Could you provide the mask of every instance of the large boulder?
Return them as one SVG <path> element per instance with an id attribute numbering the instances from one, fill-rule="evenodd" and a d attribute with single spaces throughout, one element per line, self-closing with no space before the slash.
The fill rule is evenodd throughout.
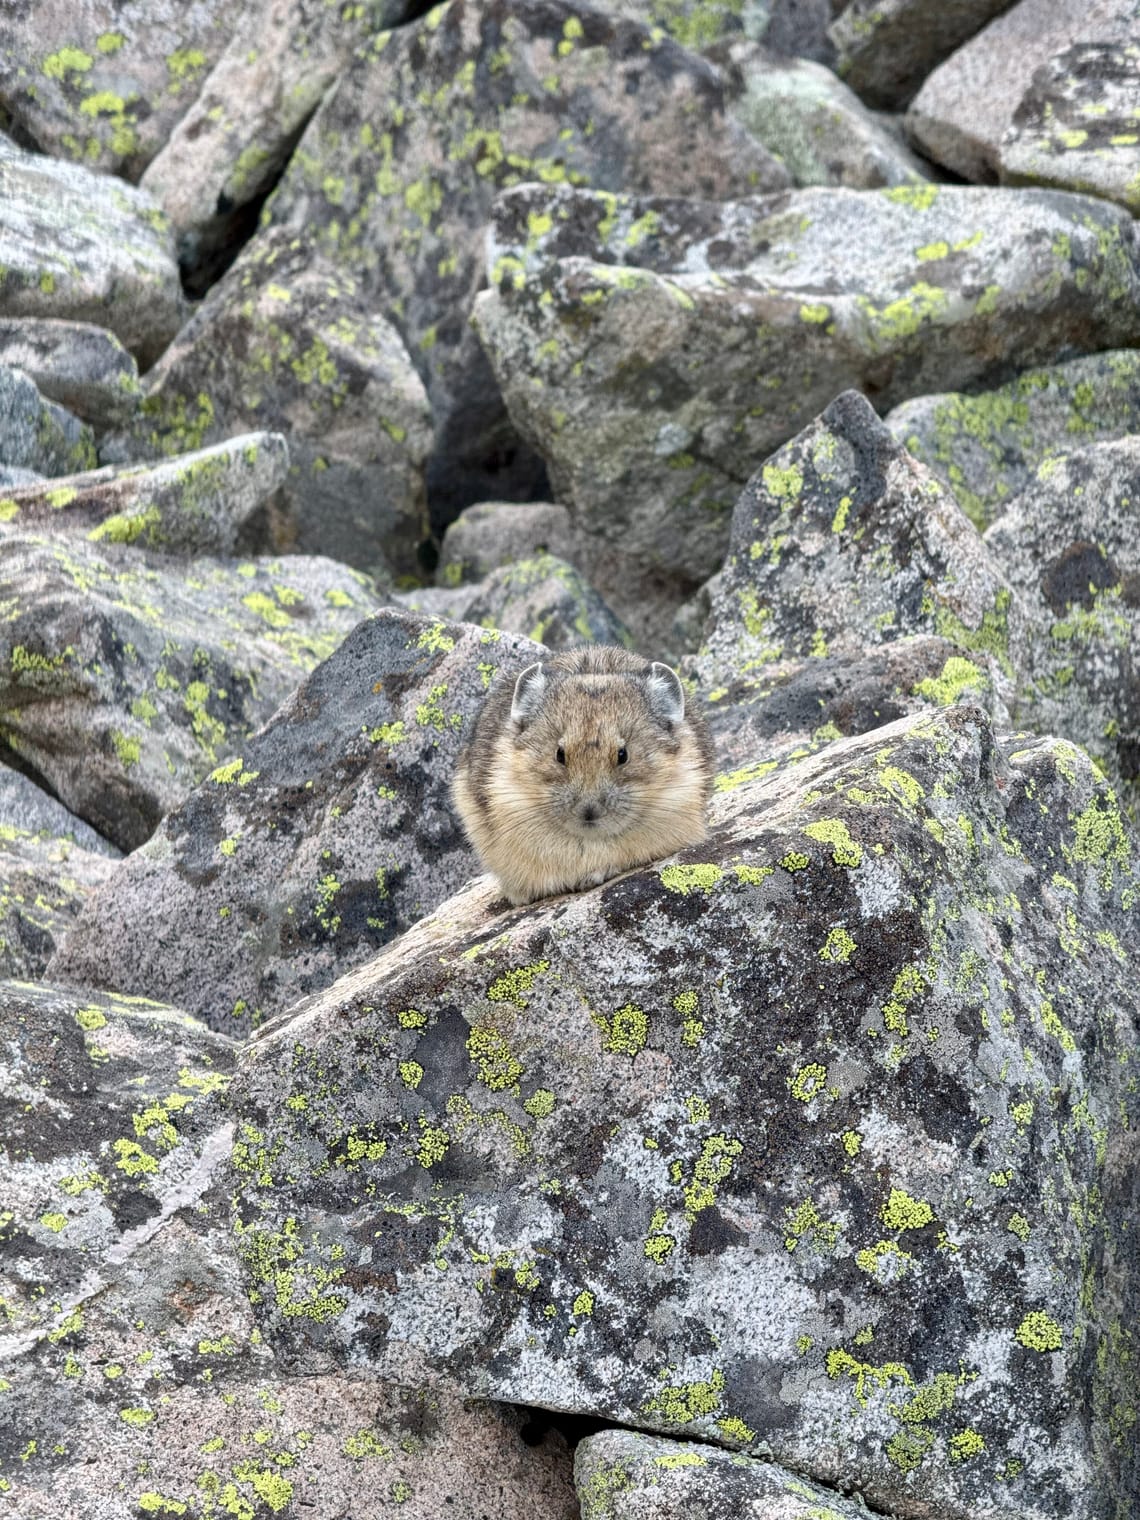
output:
<path id="1" fill-rule="evenodd" d="M 517 429 L 546 460 L 555 494 L 573 512 L 579 566 L 621 617 L 658 638 L 679 602 L 722 562 L 735 497 L 761 461 L 848 386 L 863 389 L 884 409 L 915 394 L 1004 377 L 1011 349 L 1028 365 L 1080 348 L 1119 345 L 1140 336 L 1140 245 L 1127 214 L 1098 200 L 1044 191 L 999 191 L 925 185 L 876 192 L 812 189 L 730 205 L 602 197 L 583 191 L 529 186 L 500 198 L 488 259 L 495 285 L 477 298 L 473 316 Z"/>
<path id="2" fill-rule="evenodd" d="M 0 603 L 7 609 L 0 627 L 0 736 L 71 810 L 127 851 L 145 842 L 164 813 L 181 802 L 196 783 L 232 757 L 313 667 L 332 652 L 355 623 L 378 604 L 370 582 L 344 567 L 312 556 L 237 562 L 197 558 L 182 565 L 125 545 L 87 543 L 82 538 L 38 535 L 7 529 L 0 538 Z"/>
<path id="3" fill-rule="evenodd" d="M 229 1033 L 242 1034 L 366 959 L 455 892 L 479 867 L 451 809 L 449 788 L 456 757 L 497 669 L 524 666 L 543 652 L 528 640 L 387 609 L 360 624 L 259 733 L 231 746 L 239 757 L 218 766 L 94 900 L 52 965 L 52 976 L 178 1002 Z"/>
<path id="4" fill-rule="evenodd" d="M 837 52 L 836 69 L 849 86 L 873 106 L 895 108 L 905 105 L 934 66 L 962 45 L 1008 5 L 1009 0 L 958 0 L 949 6 L 938 0 L 851 0 L 835 9 L 839 12 L 829 31 Z"/>
<path id="5" fill-rule="evenodd" d="M 272 429 L 288 436 L 291 469 L 274 508 L 275 546 L 328 555 L 385 578 L 415 576 L 418 550 L 427 534 L 424 464 L 432 439 L 431 415 L 424 388 L 394 327 L 372 307 L 356 278 L 317 253 L 306 239 L 272 229 L 252 241 L 146 378 L 143 406 L 131 430 L 103 444 L 105 460 L 183 453 L 252 430 Z"/>
<path id="6" fill-rule="evenodd" d="M 452 588 L 481 579 L 495 569 L 545 552 L 565 560 L 573 560 L 575 551 L 570 514 L 564 506 L 547 502 L 518 503 L 508 502 L 482 502 L 467 508 L 447 529 L 442 539 L 436 579 L 441 586 Z"/>
<path id="7" fill-rule="evenodd" d="M 136 409 L 140 396 L 137 363 L 111 331 L 88 323 L 31 317 L 0 320 L 0 363 L 23 371 L 43 395 L 57 402 L 88 422 L 102 427 L 126 421 Z"/>
<path id="8" fill-rule="evenodd" d="M 0 318 L 51 318 L 83 321 L 109 328 L 144 366 L 154 361 L 182 323 L 185 309 L 169 224 L 153 199 L 138 189 L 81 167 L 20 150 L 0 134 Z"/>
<path id="9" fill-rule="evenodd" d="M 727 114 L 727 88 L 719 71 L 656 30 L 558 0 L 452 0 L 417 21 L 362 47 L 313 118 L 267 208 L 270 220 L 295 232 L 311 230 L 340 266 L 357 276 L 366 297 L 395 323 L 426 382 L 438 428 L 427 478 L 437 528 L 475 499 L 532 495 L 542 483 L 541 468 L 508 427 L 496 387 L 467 322 L 473 296 L 484 282 L 483 237 L 496 191 L 526 179 L 594 185 L 603 190 L 727 197 L 786 185 L 786 171 Z"/>
<path id="10" fill-rule="evenodd" d="M 1137 851 L 1110 793 L 1073 745 L 1021 737 L 1001 746 L 976 707 L 907 718 L 715 797 L 707 843 L 585 893 L 503 913 L 492 886 L 473 885 L 368 963 L 253 1037 L 231 1093 L 243 1141 L 234 1154 L 239 1250 L 262 1334 L 301 1370 L 365 1363 L 377 1372 L 419 1354 L 464 1389 L 767 1454 L 811 1481 L 862 1494 L 871 1508 L 919 1520 L 1096 1520 L 1127 1511 L 1138 1474 L 1128 1427 L 1140 1393 L 1127 1330 L 1140 1300 L 1137 986 Z"/>
<path id="11" fill-rule="evenodd" d="M 46 399 L 23 371 L 0 363 L 0 466 L 30 470 L 42 476 L 60 476 L 91 466 L 96 462 L 92 431 L 62 407 Z"/>

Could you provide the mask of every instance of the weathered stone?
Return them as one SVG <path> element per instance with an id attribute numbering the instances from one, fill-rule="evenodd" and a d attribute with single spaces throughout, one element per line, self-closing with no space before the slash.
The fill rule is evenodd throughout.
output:
<path id="1" fill-rule="evenodd" d="M 841 77 L 869 104 L 893 109 L 907 102 L 934 66 L 956 50 L 1009 4 L 1009 0 L 960 0 L 948 5 L 938 0 L 850 0 L 829 30 L 837 52 L 837 69 Z"/>
<path id="2" fill-rule="evenodd" d="M 44 478 L 39 472 L 22 468 L 0 465 L 0 487 L 17 487 L 34 484 Z"/>
<path id="3" fill-rule="evenodd" d="M 505 661 L 520 668 L 543 652 L 526 640 L 471 627 L 450 626 L 403 611 L 386 610 L 360 624 L 259 733 L 231 746 L 241 757 L 219 767 L 124 865 L 107 893 L 96 898 L 52 966 L 53 975 L 91 985 L 177 1000 L 221 1029 L 240 1034 L 367 958 L 444 900 L 479 869 L 453 815 L 448 793 L 456 755 L 495 672 Z"/>
<path id="4" fill-rule="evenodd" d="M 169 225 L 154 201 L 140 190 L 87 169 L 21 151 L 0 135 L 0 318 L 48 317 L 90 322 L 110 329 L 143 365 L 153 362 L 180 326 L 185 310 Z"/>
<path id="5" fill-rule="evenodd" d="M 233 239 L 243 213 L 272 187 L 310 116 L 350 61 L 355 50 L 384 29 L 403 20 L 409 8 L 407 0 L 372 0 L 334 7 L 317 0 L 260 0 L 237 8 L 233 37 L 197 90 L 196 97 L 142 176 L 142 183 L 164 207 L 178 233 L 183 264 L 194 267 L 217 246 Z"/>
<path id="6" fill-rule="evenodd" d="M 79 910 L 92 890 L 106 880 L 116 866 L 104 847 L 98 854 L 61 835 L 56 828 L 37 827 L 35 818 L 23 814 L 11 803 L 24 803 L 26 793 L 39 791 L 32 782 L 4 767 L 0 769 L 0 977 L 32 981 L 41 977 L 54 951 L 79 914 Z M 71 824 L 93 835 L 80 820 L 71 819 Z M 70 819 L 67 811 L 54 804 L 59 813 Z"/>
<path id="7" fill-rule="evenodd" d="M 1038 68 L 1076 43 L 1125 43 L 1135 32 L 1132 0 L 1020 0 L 1007 9 L 996 5 L 991 12 L 1004 11 L 929 76 L 908 110 L 907 127 L 920 152 L 968 180 L 991 184 L 998 179 L 1002 140 Z"/>
<path id="8" fill-rule="evenodd" d="M 136 179 L 195 97 L 202 77 L 228 42 L 239 8 L 219 0 L 195 0 L 191 7 L 174 0 L 87 0 L 79 7 L 70 0 L 8 0 L 0 18 L 0 112 L 22 139 L 55 157 L 82 161 L 88 166 Z"/>
<path id="9" fill-rule="evenodd" d="M 356 274 L 367 297 L 395 323 L 426 381 L 438 429 L 427 476 L 435 526 L 441 528 L 472 500 L 535 495 L 542 487 L 542 470 L 510 429 L 484 358 L 466 323 L 472 299 L 484 281 L 483 238 L 496 190 L 529 179 L 596 185 L 600 189 L 724 196 L 784 186 L 786 172 L 727 115 L 724 79 L 711 65 L 642 25 L 556 0 L 454 0 L 407 27 L 381 35 L 358 53 L 311 122 L 267 210 L 271 220 L 295 231 L 312 230 L 341 267 Z"/>
<path id="10" fill-rule="evenodd" d="M 29 831 L 43 838 L 50 838 L 76 847 L 81 851 L 103 855 L 114 860 L 121 859 L 122 852 L 25 775 L 4 763 L 0 765 L 0 824 Z"/>
<path id="11" fill-rule="evenodd" d="M 291 472 L 274 510 L 274 547 L 323 553 L 385 578 L 415 575 L 418 550 L 428 533 L 423 469 L 433 433 L 425 390 L 394 327 L 372 309 L 357 279 L 317 254 L 307 240 L 274 229 L 257 237 L 209 296 L 145 380 L 146 399 L 132 431 L 103 445 L 104 459 L 181 453 L 251 429 L 272 429 L 288 436 Z"/>
<path id="12" fill-rule="evenodd" d="M 564 560 L 572 560 L 574 552 L 570 515 L 564 506 L 552 503 L 482 502 L 469 507 L 447 528 L 441 544 L 437 580 L 441 586 L 452 587 L 480 580 L 494 569 L 545 551 Z"/>
<path id="13" fill-rule="evenodd" d="M 489 256 L 497 284 L 476 299 L 474 318 L 518 430 L 547 460 L 555 496 L 572 510 L 580 567 L 618 614 L 652 640 L 662 634 L 679 603 L 721 563 L 735 496 L 762 459 L 848 386 L 865 390 L 885 409 L 912 394 L 1004 376 L 1012 347 L 1024 363 L 1042 362 L 1076 346 L 1121 344 L 1123 331 L 1140 336 L 1140 245 L 1127 214 L 1098 200 L 1044 191 L 1003 191 L 924 185 L 868 193 L 815 188 L 765 200 L 716 206 L 673 201 L 605 199 L 582 192 L 526 187 L 500 199 Z"/>
<path id="14" fill-rule="evenodd" d="M 377 605 L 367 578 L 329 561 L 307 557 L 247 562 L 199 559 L 175 569 L 171 561 L 123 546 L 5 531 L 0 537 L 0 601 L 6 610 L 0 626 L 0 736 L 68 807 L 125 850 L 147 840 L 163 814 L 183 800 L 192 787 L 237 751 L 321 658 L 328 656 L 358 620 Z"/>
<path id="15" fill-rule="evenodd" d="M 98 427 L 125 422 L 136 409 L 140 395 L 136 361 L 111 332 L 87 323 L 27 318 L 20 320 L 0 320 L 0 363 L 23 370 L 42 394 Z"/>
<path id="16" fill-rule="evenodd" d="M 752 1515 L 774 1520 L 866 1520 L 868 1510 L 769 1461 L 757 1461 L 705 1444 L 680 1442 L 626 1430 L 605 1430 L 578 1443 L 574 1471 L 583 1520 L 735 1520 Z"/>
<path id="17" fill-rule="evenodd" d="M 290 460 L 283 436 L 259 432 L 231 439 L 221 444 L 157 464 L 106 468 L 9 491 L 0 500 L 0 519 L 24 530 L 78 534 L 93 542 L 126 544 L 171 554 L 232 554 L 245 526 L 265 500 L 286 481 Z"/>
<path id="18" fill-rule="evenodd" d="M 129 1000 L 6 986 L 0 988 L 0 1052 L 7 1150 L 0 1266 L 9 1321 L 0 1340 L 4 1418 L 0 1425 L 0 1489 L 12 1514 L 114 1520 L 130 1515 L 246 1516 L 301 1513 L 319 1520 L 369 1515 L 402 1505 L 425 1520 L 525 1520 L 575 1517 L 569 1453 L 560 1437 L 523 1435 L 523 1415 L 497 1406 L 468 1406 L 409 1366 L 403 1388 L 343 1377 L 296 1378 L 277 1364 L 259 1336 L 236 1274 L 227 1185 L 233 1126 L 222 1105 L 235 1045 L 176 1010 Z"/>
<path id="19" fill-rule="evenodd" d="M 1042 184 L 1099 195 L 1124 205 L 1133 215 L 1140 213 L 1140 134 L 1137 130 L 1136 103 L 1140 95 L 1140 30 L 1137 26 L 1137 40 L 1128 45 L 1081 44 L 1049 60 L 1037 73 L 1018 107 L 1000 147 L 1000 178 L 1007 184 Z"/>
<path id="20" fill-rule="evenodd" d="M 1015 717 L 1039 731 L 1062 733 L 1085 746 L 1117 784 L 1129 784 L 1131 810 L 1140 812 L 1140 586 L 1140 438 L 1132 436 L 1044 461 L 1035 479 L 986 535 L 986 544 L 1029 609 L 1033 634 L 1032 658 L 1027 661 Z"/>
<path id="21" fill-rule="evenodd" d="M 48 476 L 64 475 L 94 464 L 95 450 L 92 431 L 66 410 L 43 397 L 31 379 L 21 371 L 0 363 L 0 464 L 10 468 L 23 468 Z"/>
<path id="22" fill-rule="evenodd" d="M 1136 1456 L 1127 1434 L 1140 1392 L 1127 1334 L 1137 1297 L 1138 1150 L 1136 844 L 1084 755 L 1061 740 L 1016 740 L 1006 754 L 975 707 L 905 719 L 714 798 L 710 840 L 673 860 L 523 911 L 497 912 L 493 887 L 477 884 L 315 999 L 261 1031 L 244 1051 L 232 1101 L 251 1138 L 235 1174 L 244 1266 L 262 1333 L 311 1373 L 348 1360 L 380 1371 L 414 1352 L 481 1397 L 505 1397 L 765 1453 L 814 1482 L 860 1492 L 875 1510 L 947 1520 L 1095 1520 L 1128 1506 Z"/>
<path id="23" fill-rule="evenodd" d="M 988 392 L 923 396 L 901 404 L 884 417 L 885 424 L 900 442 L 951 488 L 960 506 L 981 531 L 999 517 L 1012 499 L 1034 481 L 1038 467 L 1048 459 L 1096 441 L 1106 441 L 1140 431 L 1140 354 L 1131 349 L 1095 354 L 1046 368 L 1029 370 L 1010 383 Z"/>
<path id="24" fill-rule="evenodd" d="M 924 183 L 930 179 L 929 169 L 890 133 L 831 70 L 810 60 L 783 58 L 755 43 L 737 42 L 725 49 L 725 57 L 743 76 L 743 90 L 734 100 L 731 111 L 747 130 L 782 160 L 797 186 L 824 185 L 865 188 Z"/>

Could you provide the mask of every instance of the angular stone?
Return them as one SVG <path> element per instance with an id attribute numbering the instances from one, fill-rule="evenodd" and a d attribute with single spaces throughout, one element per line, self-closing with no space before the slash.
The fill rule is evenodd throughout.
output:
<path id="1" fill-rule="evenodd" d="M 201 80 L 231 37 L 238 8 L 219 0 L 196 0 L 192 8 L 171 0 L 86 0 L 78 7 L 69 0 L 9 0 L 0 17 L 0 112 L 19 136 L 54 157 L 81 161 L 88 167 L 136 180 L 196 96 Z"/>
<path id="2" fill-rule="evenodd" d="M 1002 191 L 924 185 L 868 193 L 814 188 L 775 198 L 716 206 L 679 201 L 607 199 L 584 192 L 526 187 L 500 199 L 489 257 L 496 284 L 475 303 L 474 319 L 519 433 L 546 458 L 555 496 L 572 510 L 579 566 L 618 614 L 652 640 L 661 637 L 679 603 L 719 566 L 727 544 L 729 512 L 741 486 L 764 458 L 848 386 L 865 390 L 884 409 L 918 392 L 1005 375 L 1011 343 L 1027 365 L 1079 347 L 1120 345 L 1122 331 L 1140 336 L 1140 260 L 1135 228 L 1122 211 L 1092 199 L 1041 191 Z"/>
<path id="3" fill-rule="evenodd" d="M 1140 91 L 1140 26 L 1131 45 L 1080 44 L 1049 60 L 1037 73 L 1017 109 L 1000 147 L 1000 178 L 1007 184 L 1041 184 L 1098 195 L 1123 205 L 1135 216 L 1140 210 L 1140 134 L 1135 108 Z"/>
<path id="4" fill-rule="evenodd" d="M 552 503 L 481 502 L 468 508 L 447 529 L 441 543 L 437 582 L 446 588 L 480 580 L 494 569 L 545 551 L 564 560 L 572 559 L 574 550 L 570 515 L 564 506 Z"/>
<path id="5" fill-rule="evenodd" d="M 989 184 L 998 180 L 1002 140 L 1038 68 L 1076 43 L 1126 43 L 1136 28 L 1131 0 L 1020 0 L 1009 8 L 994 6 L 991 13 L 1003 12 L 929 76 L 909 108 L 906 128 L 922 153 L 968 180 Z"/>
<path id="6" fill-rule="evenodd" d="M 1032 614 L 1033 656 L 1027 662 L 1015 716 L 1038 731 L 1062 733 L 1085 746 L 1111 779 L 1128 786 L 1130 810 L 1140 807 L 1140 440 L 1133 435 L 1045 461 L 1034 480 L 986 535 L 986 545 Z"/>
<path id="7" fill-rule="evenodd" d="M 9 468 L 29 469 L 41 475 L 54 476 L 65 475 L 96 463 L 92 430 L 63 408 L 44 398 L 30 378 L 20 370 L 0 363 L 0 464 Z"/>
<path id="8" fill-rule="evenodd" d="M 110 329 L 144 366 L 154 361 L 181 325 L 186 310 L 168 222 L 152 198 L 134 187 L 74 165 L 21 151 L 0 135 L 0 318 L 57 318 L 94 323 Z"/>
<path id="9" fill-rule="evenodd" d="M 934 67 L 963 44 L 1008 5 L 1008 0 L 958 0 L 949 6 L 938 0 L 849 0 L 828 31 L 838 53 L 836 68 L 841 78 L 869 104 L 893 109 L 905 104 Z"/>
<path id="10" fill-rule="evenodd" d="M 1046 368 L 1028 370 L 1006 385 L 980 393 L 921 396 L 899 405 L 883 419 L 894 436 L 952 490 L 960 506 L 981 531 L 998 518 L 1012 499 L 1034 481 L 1038 467 L 1046 460 L 1087 444 L 1140 432 L 1140 354 L 1132 349 L 1090 355 Z"/>
<path id="11" fill-rule="evenodd" d="M 287 480 L 290 455 L 280 434 L 258 433 L 232 438 L 219 445 L 156 464 L 102 469 L 8 491 L 0 501 L 0 519 L 24 530 L 80 535 L 95 543 L 127 544 L 168 554 L 232 554 L 244 529 L 263 502 Z"/>
<path id="12" fill-rule="evenodd" d="M 427 479 L 437 529 L 473 500 L 534 495 L 542 488 L 541 470 L 507 425 L 500 398 L 467 321 L 473 296 L 484 282 L 483 240 L 495 192 L 526 179 L 594 185 L 602 189 L 725 196 L 780 187 L 788 182 L 786 172 L 728 116 L 724 77 L 709 64 L 645 26 L 556 0 L 456 0 L 361 49 L 311 122 L 268 208 L 270 219 L 296 232 L 312 230 L 340 267 L 356 274 L 367 297 L 396 324 L 426 382 L 438 428 Z"/>
<path id="13" fill-rule="evenodd" d="M 529 641 L 472 627 L 449 625 L 402 611 L 386 610 L 360 624 L 259 733 L 232 746 L 239 756 L 215 771 L 126 863 L 106 893 L 96 898 L 54 962 L 52 975 L 86 984 L 177 1000 L 218 1028 L 241 1034 L 367 959 L 459 888 L 479 868 L 453 814 L 449 790 L 456 755 L 496 671 L 504 662 L 521 668 L 543 652 Z"/>
<path id="14" fill-rule="evenodd" d="M 581 1440 L 575 1454 L 575 1481 L 584 1516 L 592 1520 L 641 1520 L 645 1515 L 670 1520 L 732 1520 L 753 1515 L 773 1520 L 864 1520 L 867 1509 L 768 1461 L 756 1461 L 709 1445 L 668 1440 L 628 1430 L 605 1430 Z"/>
<path id="15" fill-rule="evenodd" d="M 115 861 L 104 850 L 96 853 L 46 827 L 35 827 L 35 820 L 25 815 L 12 822 L 12 791 L 38 792 L 32 781 L 5 768 L 0 769 L 0 977 L 31 981 L 40 979 L 54 951 L 74 923 L 85 900 L 115 870 Z M 70 822 L 92 835 L 78 819 Z M 58 812 L 70 818 L 57 803 Z"/>
<path id="16" fill-rule="evenodd" d="M 274 547 L 325 554 L 385 578 L 413 576 L 419 567 L 417 553 L 428 532 L 423 466 L 431 443 L 432 423 L 425 390 L 394 327 L 374 310 L 357 279 L 318 254 L 305 239 L 273 230 L 253 240 L 146 378 L 144 405 L 131 432 L 103 445 L 104 459 L 142 458 L 181 453 L 253 428 L 277 431 L 288 437 L 291 470 L 274 512 Z"/>
<path id="17" fill-rule="evenodd" d="M 592 891 L 499 913 L 493 887 L 478 884 L 247 1045 L 231 1098 L 251 1145 L 236 1174 L 242 1260 L 263 1335 L 301 1371 L 350 1360 L 378 1371 L 416 1353 L 481 1397 L 504 1397 L 766 1454 L 813 1482 L 860 1493 L 874 1510 L 957 1520 L 1096 1520 L 1130 1504 L 1137 1455 L 1125 1432 L 1140 1391 L 1126 1337 L 1138 1299 L 1138 1131 L 1137 844 L 1082 752 L 1057 739 L 997 745 L 980 711 L 970 706 L 907 718 L 716 797 L 708 842 Z"/>
<path id="18" fill-rule="evenodd" d="M 137 364 L 113 333 L 87 323 L 29 318 L 18 320 L 0 320 L 0 363 L 23 370 L 43 395 L 61 404 L 89 423 L 104 427 L 126 421 L 133 413 L 140 397 Z"/>
<path id="19" fill-rule="evenodd" d="M 370 582 L 344 567 L 310 556 L 238 562 L 200 558 L 180 566 L 129 547 L 7 531 L 0 538 L 0 724 L 0 736 L 67 806 L 125 851 L 147 840 L 163 814 L 183 800 L 194 785 L 237 751 L 320 660 L 331 654 L 352 626 L 378 603 Z"/>
<path id="20" fill-rule="evenodd" d="M 102 855 L 114 860 L 121 859 L 122 852 L 25 775 L 5 763 L 0 765 L 0 824 L 29 831 L 44 839 L 50 838 L 83 851 Z"/>

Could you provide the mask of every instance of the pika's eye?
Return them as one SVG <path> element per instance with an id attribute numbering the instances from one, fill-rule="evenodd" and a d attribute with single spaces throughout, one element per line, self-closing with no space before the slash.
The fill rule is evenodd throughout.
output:
<path id="1" fill-rule="evenodd" d="M 557 763 L 564 766 L 567 763 L 564 748 L 560 746 L 556 750 L 556 759 Z"/>
<path id="2" fill-rule="evenodd" d="M 628 754 L 627 749 L 623 746 L 617 752 L 617 762 L 618 766 L 627 764 L 628 758 Z"/>

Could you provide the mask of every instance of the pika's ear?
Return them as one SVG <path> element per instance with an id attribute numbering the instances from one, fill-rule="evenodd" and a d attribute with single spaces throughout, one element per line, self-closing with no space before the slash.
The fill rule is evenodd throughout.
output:
<path id="1" fill-rule="evenodd" d="M 523 669 L 517 679 L 513 695 L 511 709 L 511 720 L 522 727 L 535 718 L 540 710 L 546 688 L 546 676 L 544 668 L 539 661 Z"/>
<path id="2" fill-rule="evenodd" d="M 666 724 L 678 724 L 683 721 L 685 713 L 685 695 L 681 681 L 673 669 L 660 662 L 653 662 L 647 680 L 647 694 L 650 710 L 657 719 Z"/>

